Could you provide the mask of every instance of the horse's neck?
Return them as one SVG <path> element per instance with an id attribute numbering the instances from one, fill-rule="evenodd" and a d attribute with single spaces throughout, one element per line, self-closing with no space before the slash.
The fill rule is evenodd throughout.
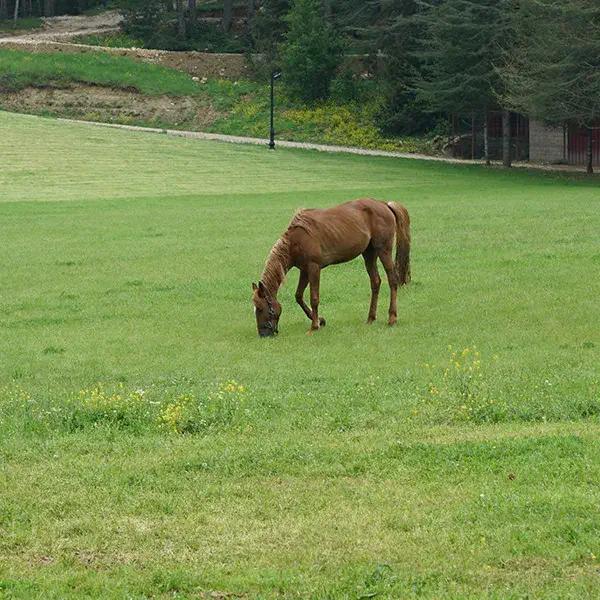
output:
<path id="1" fill-rule="evenodd" d="M 288 244 L 286 238 L 280 238 L 273 247 L 266 262 L 264 270 L 262 275 L 261 280 L 271 295 L 275 297 L 285 278 L 285 276 L 291 267 Z"/>

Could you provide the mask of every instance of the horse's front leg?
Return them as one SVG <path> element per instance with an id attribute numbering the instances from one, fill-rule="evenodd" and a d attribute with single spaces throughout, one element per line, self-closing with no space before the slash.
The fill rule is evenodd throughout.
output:
<path id="1" fill-rule="evenodd" d="M 312 313 L 310 308 L 306 304 L 304 300 L 304 292 L 309 283 L 309 279 L 307 271 L 301 269 L 298 285 L 295 296 L 297 302 L 304 312 L 308 318 L 308 319 L 312 320 Z"/>
<path id="2" fill-rule="evenodd" d="M 308 276 L 310 287 L 310 296 L 312 313 L 311 316 L 312 321 L 309 333 L 318 330 L 320 327 L 325 325 L 325 320 L 318 317 L 318 310 L 320 294 L 320 275 L 321 267 L 316 263 L 311 263 L 308 268 Z"/>

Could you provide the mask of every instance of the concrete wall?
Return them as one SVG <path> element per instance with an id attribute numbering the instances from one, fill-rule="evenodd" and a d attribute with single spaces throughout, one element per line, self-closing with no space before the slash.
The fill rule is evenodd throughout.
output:
<path id="1" fill-rule="evenodd" d="M 564 133 L 562 127 L 549 127 L 538 121 L 531 120 L 529 124 L 529 158 L 531 162 L 553 163 L 562 162 L 566 160 L 564 153 Z"/>

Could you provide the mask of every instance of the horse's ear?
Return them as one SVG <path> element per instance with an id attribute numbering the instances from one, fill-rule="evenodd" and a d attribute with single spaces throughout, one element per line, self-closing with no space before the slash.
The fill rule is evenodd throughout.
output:
<path id="1" fill-rule="evenodd" d="M 252 288 L 254 292 L 255 292 L 259 289 L 257 284 L 253 282 L 252 284 Z"/>
<path id="2" fill-rule="evenodd" d="M 258 286 L 259 291 L 259 295 L 263 297 L 266 297 L 267 293 L 266 289 L 262 281 L 259 281 Z"/>

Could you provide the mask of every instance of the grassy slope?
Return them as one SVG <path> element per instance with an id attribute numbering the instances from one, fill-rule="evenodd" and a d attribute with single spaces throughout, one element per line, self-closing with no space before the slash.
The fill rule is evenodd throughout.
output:
<path id="1" fill-rule="evenodd" d="M 595 597 L 599 553 L 598 482 L 600 471 L 598 281 L 599 186 L 575 178 L 403 161 L 234 146 L 95 129 L 0 113 L 3 165 L 0 175 L 2 298 L 0 309 L 0 590 L 10 598 L 191 597 L 207 589 L 258 596 L 356 597 L 378 591 L 381 597 Z M 367 278 L 359 261 L 325 271 L 321 294 L 328 327 L 311 338 L 304 335 L 308 322 L 293 302 L 294 274 L 279 296 L 285 308 L 278 340 L 257 340 L 249 300 L 251 279 L 256 279 L 268 250 L 298 206 L 323 206 L 361 195 L 403 200 L 414 221 L 414 283 L 400 295 L 401 319 L 397 329 L 364 326 L 369 296 Z M 152 412 L 184 393 L 206 400 L 217 383 L 235 379 L 248 389 L 242 408 L 194 436 L 161 431 Z M 98 382 L 129 391 L 144 388 L 149 415 L 117 426 L 71 397 Z M 442 377 L 450 346 L 461 349 L 475 344 L 481 353 L 481 379 L 474 383 L 458 372 Z"/>
<path id="2" fill-rule="evenodd" d="M 149 96 L 166 95 L 189 97 L 197 103 L 197 111 L 203 111 L 208 104 L 223 115 L 210 127 L 211 131 L 228 134 L 267 137 L 270 111 L 268 86 L 249 81 L 236 82 L 212 80 L 197 84 L 188 76 L 175 70 L 139 62 L 128 58 L 100 53 L 80 54 L 38 54 L 0 49 L 0 90 L 18 90 L 30 86 L 64 86 L 73 83 L 83 83 L 136 91 Z M 279 138 L 392 150 L 425 152 L 432 151 L 428 140 L 384 138 L 373 124 L 375 107 L 372 98 L 351 104 L 339 105 L 332 102 L 311 108 L 298 105 L 286 97 L 284 90 L 279 87 L 277 101 L 277 130 Z M 120 116 L 118 112 L 95 107 L 90 102 L 91 119 L 75 105 L 63 106 L 58 113 L 55 108 L 39 107 L 39 113 L 78 118 L 183 129 L 193 129 L 193 118 L 188 122 L 178 114 L 175 121 L 158 121 L 151 118 L 133 121 Z M 3 105 L 0 93 L 0 110 Z"/>
<path id="3" fill-rule="evenodd" d="M 114 56 L 100 52 L 92 54 L 33 53 L 13 50 L 0 50 L 0 83 L 5 89 L 16 90 L 31 86 L 39 86 L 80 82 L 135 90 L 148 95 L 172 94 L 176 96 L 198 94 L 198 86 L 186 75 L 174 70 L 133 60 L 126 57 Z"/>

